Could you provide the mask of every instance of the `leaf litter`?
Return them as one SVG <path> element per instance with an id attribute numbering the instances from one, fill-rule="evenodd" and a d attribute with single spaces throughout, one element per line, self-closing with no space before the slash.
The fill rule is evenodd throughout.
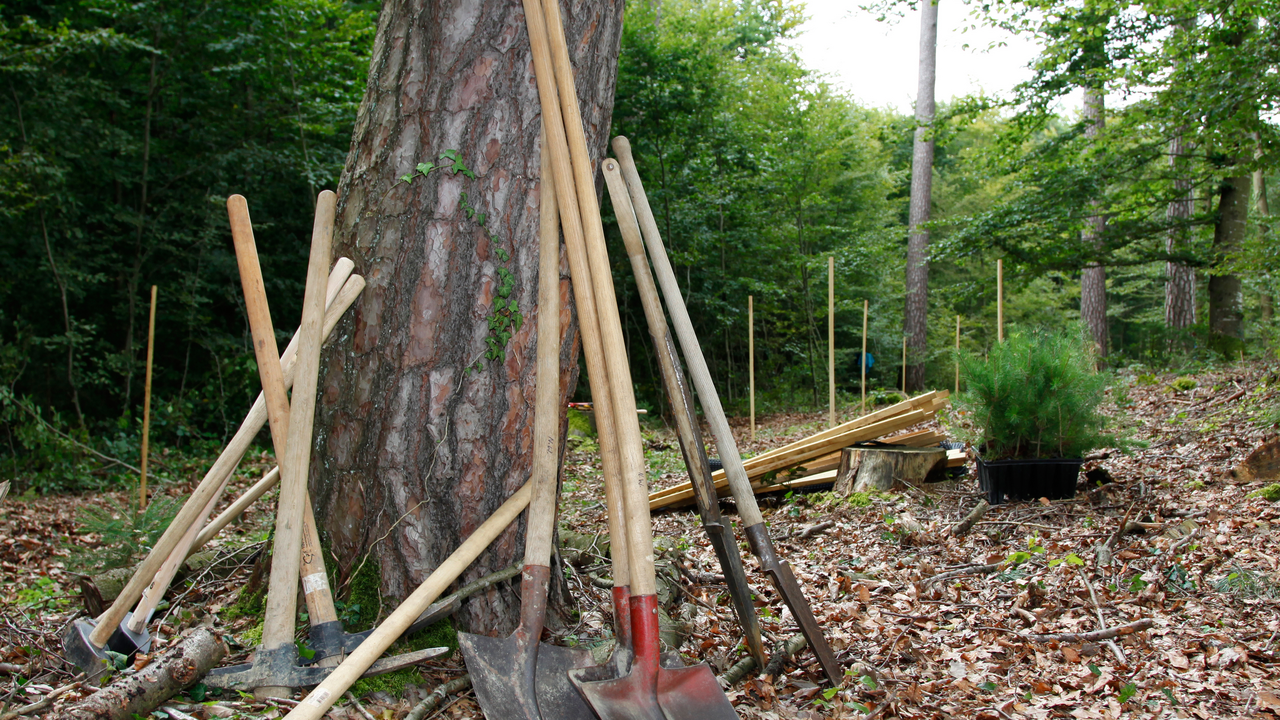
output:
<path id="1" fill-rule="evenodd" d="M 1238 480 L 1228 472 L 1273 434 L 1280 379 L 1274 366 L 1246 365 L 1199 374 L 1192 388 L 1172 375 L 1129 374 L 1112 390 L 1115 419 L 1146 445 L 1127 455 L 1105 451 L 1089 456 L 1075 499 L 1008 503 L 992 507 L 967 535 L 956 538 L 948 531 L 982 499 L 973 473 L 941 487 L 841 498 L 826 492 L 761 495 L 761 506 L 780 555 L 792 564 L 847 676 L 839 688 L 828 687 L 808 650 L 774 658 L 766 675 L 751 673 L 725 690 L 743 718 L 1219 718 L 1280 716 L 1280 508 L 1260 491 L 1275 479 Z M 79 525 L 81 506 L 119 507 L 125 493 L 7 498 L 0 510 L 0 714 L 49 695 L 72 682 L 76 673 L 61 661 L 59 632 L 83 610 L 71 558 L 102 543 Z M 666 636 L 690 662 L 705 661 L 721 676 L 747 656 L 718 564 L 691 508 L 656 513 L 654 520 L 670 621 Z M 588 444 L 567 450 L 561 531 L 594 539 L 585 549 L 565 553 L 569 619 L 549 631 L 561 642 L 598 646 L 612 634 L 598 452 Z M 251 619 L 220 620 L 253 569 L 241 560 L 231 574 L 199 576 L 169 594 L 169 617 L 156 634 L 161 646 L 193 624 L 211 624 L 233 642 Z M 403 718 L 437 687 L 466 671 L 458 656 L 425 664 L 421 680 L 392 692 L 377 691 L 331 710 L 332 718 Z M 767 647 L 776 649 L 799 634 L 798 627 L 738 535 Z M 762 418 L 753 443 L 744 420 L 733 420 L 741 449 L 751 456 L 822 429 L 826 414 L 792 413 Z M 168 706 L 196 717 L 281 717 L 291 703 L 264 704 L 245 698 L 177 698 Z M 654 489 L 686 480 L 674 432 L 646 430 L 646 451 Z M 218 544 L 233 545 L 262 539 L 270 513 L 257 510 Z M 431 717 L 482 717 L 473 695 L 468 690 L 439 702 Z M 87 689 L 65 692 L 42 711 L 52 718 Z M 733 502 L 722 500 L 722 511 L 736 523 Z M 261 470 L 270 460 L 263 455 L 247 468 Z M 251 472 L 241 472 L 236 490 L 250 482 Z"/>

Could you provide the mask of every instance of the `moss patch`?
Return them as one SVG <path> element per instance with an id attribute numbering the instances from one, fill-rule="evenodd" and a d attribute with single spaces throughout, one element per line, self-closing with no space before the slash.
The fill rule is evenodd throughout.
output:
<path id="1" fill-rule="evenodd" d="M 1280 483 L 1273 483 L 1252 493 L 1252 495 L 1260 497 L 1271 502 L 1280 501 Z"/>
<path id="2" fill-rule="evenodd" d="M 265 603 L 267 592 L 266 584 L 262 583 L 257 589 L 252 591 L 247 587 L 242 588 L 237 596 L 236 602 L 224 610 L 222 617 L 224 621 L 229 621 L 244 617 L 261 617 L 265 611 Z"/>
<path id="3" fill-rule="evenodd" d="M 400 644 L 404 647 L 405 652 L 415 651 L 433 647 L 448 647 L 451 655 L 459 650 L 457 632 L 451 617 L 445 617 L 428 627 L 403 639 Z"/>
<path id="4" fill-rule="evenodd" d="M 377 692 L 386 692 L 393 698 L 400 698 L 404 696 L 405 688 L 409 685 L 425 683 L 425 679 L 419 670 L 415 668 L 407 668 L 393 672 L 357 680 L 351 688 L 352 694 L 359 699 Z"/>

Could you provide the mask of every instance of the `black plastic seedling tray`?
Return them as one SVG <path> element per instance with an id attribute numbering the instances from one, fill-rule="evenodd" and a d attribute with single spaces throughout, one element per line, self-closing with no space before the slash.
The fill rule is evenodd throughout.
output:
<path id="1" fill-rule="evenodd" d="M 980 488 L 987 493 L 990 505 L 1000 504 L 1005 500 L 1046 498 L 1051 499 L 1068 499 L 1074 497 L 1080 469 L 1084 461 L 1079 458 L 1064 458 L 1021 460 L 1007 460 L 988 462 L 979 457 L 977 463 Z"/>

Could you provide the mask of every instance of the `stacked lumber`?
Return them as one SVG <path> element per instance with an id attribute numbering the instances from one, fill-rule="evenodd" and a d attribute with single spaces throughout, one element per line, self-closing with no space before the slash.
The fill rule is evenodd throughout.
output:
<path id="1" fill-rule="evenodd" d="M 878 440 L 917 447 L 934 445 L 946 438 L 932 429 L 896 435 L 916 424 L 933 419 L 938 411 L 949 405 L 949 392 L 944 390 L 927 393 L 858 418 L 744 461 L 743 465 L 756 494 L 787 488 L 803 487 L 832 481 L 840 460 L 840 450 L 855 443 Z M 694 496 L 689 481 L 650 494 L 650 511 L 691 502 Z M 712 476 L 718 495 L 728 496 L 728 482 L 723 470 L 717 470 Z M 818 480 L 817 476 L 829 472 L 832 479 Z M 785 472 L 786 480 L 776 477 Z M 807 481 L 802 486 L 793 483 Z"/>

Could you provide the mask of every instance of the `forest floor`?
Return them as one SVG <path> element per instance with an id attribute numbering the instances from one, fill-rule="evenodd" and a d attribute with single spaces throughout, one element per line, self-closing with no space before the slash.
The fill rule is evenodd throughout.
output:
<path id="1" fill-rule="evenodd" d="M 1276 367 L 1253 364 L 1203 373 L 1174 389 L 1175 375 L 1123 375 L 1112 391 L 1117 423 L 1147 445 L 1127 454 L 1106 451 L 1090 457 L 1085 469 L 1103 468 L 1114 482 L 1080 487 L 1074 500 L 1014 502 L 996 506 L 962 539 L 947 531 L 981 499 L 974 473 L 942 487 L 842 498 L 824 492 L 763 497 L 761 505 L 780 556 L 792 563 L 847 677 L 838 690 L 823 682 L 811 652 L 802 649 L 772 677 L 751 675 L 726 690 L 743 718 L 967 718 L 1272 717 L 1280 714 L 1280 506 L 1258 492 L 1271 482 L 1235 479 L 1228 472 L 1276 429 L 1280 374 Z M 86 503 L 108 508 L 120 498 L 102 495 L 8 498 L 0 508 L 0 701 L 11 710 L 71 683 L 74 673 L 59 660 L 58 632 L 83 609 L 68 560 L 102 540 L 84 532 L 79 518 Z M 667 602 L 686 661 L 704 660 L 720 675 L 745 656 L 717 564 L 691 507 L 655 514 L 655 537 L 666 539 L 660 556 L 667 578 L 684 588 Z M 608 570 L 598 546 L 575 554 L 565 573 L 577 612 L 572 624 L 555 629 L 562 641 L 596 645 L 609 634 Z M 195 579 L 172 604 L 160 633 L 168 636 L 213 617 L 242 654 L 251 643 L 242 636 L 252 618 L 226 620 L 249 566 L 220 579 Z M 332 718 L 399 720 L 441 683 L 466 672 L 458 655 L 426 665 L 411 682 L 357 687 L 361 707 L 347 701 L 329 713 Z M 598 457 L 587 442 L 568 451 L 561 528 L 590 536 L 604 532 Z M 743 453 L 751 456 L 822 429 L 826 414 L 791 414 L 763 417 L 753 443 L 744 421 L 734 424 Z M 749 554 L 745 562 L 768 647 L 777 649 L 799 629 Z M 226 696 L 176 697 L 168 706 L 197 717 L 281 717 L 292 703 L 267 704 Z M 651 484 L 657 489 L 683 480 L 683 464 L 672 432 L 646 430 Z M 1115 628 L 1143 620 L 1150 628 L 1109 641 L 1073 642 L 1029 637 Z M 425 717 L 480 718 L 473 694 L 465 692 L 445 700 Z M 53 717 L 81 691 L 73 688 L 40 712 Z M 237 532 L 254 538 L 268 515 L 258 512 Z M 723 502 L 726 516 L 736 520 L 731 500 Z"/>

